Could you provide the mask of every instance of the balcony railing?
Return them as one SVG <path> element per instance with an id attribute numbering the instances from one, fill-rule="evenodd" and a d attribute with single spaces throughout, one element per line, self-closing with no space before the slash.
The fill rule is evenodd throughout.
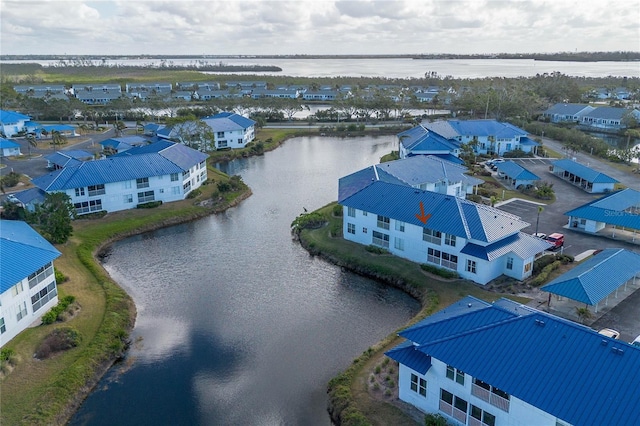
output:
<path id="1" fill-rule="evenodd" d="M 460 422 L 466 425 L 467 419 L 467 415 L 465 411 L 460 410 L 445 402 L 441 400 L 439 402 L 439 410 Z"/>
<path id="2" fill-rule="evenodd" d="M 494 406 L 506 412 L 509 412 L 510 405 L 510 401 L 486 389 L 479 386 L 474 383 L 472 386 L 472 395 L 477 397 L 482 400 L 489 403 Z"/>

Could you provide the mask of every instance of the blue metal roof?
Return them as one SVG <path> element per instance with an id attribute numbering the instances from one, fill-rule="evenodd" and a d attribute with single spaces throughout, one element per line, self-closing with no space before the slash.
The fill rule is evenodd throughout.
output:
<path id="1" fill-rule="evenodd" d="M 605 174 L 568 159 L 561 159 L 552 162 L 553 166 L 573 174 L 583 179 L 593 183 L 617 183 L 617 180 Z"/>
<path id="2" fill-rule="evenodd" d="M 13 148 L 19 147 L 20 146 L 19 144 L 15 142 L 4 138 L 0 138 L 0 149 Z"/>
<path id="3" fill-rule="evenodd" d="M 540 146 L 540 144 L 534 140 L 526 136 L 521 136 L 519 140 L 519 143 L 524 146 Z"/>
<path id="4" fill-rule="evenodd" d="M 469 239 L 486 242 L 495 242 L 530 225 L 518 217 L 495 208 L 479 204 L 452 196 L 379 181 L 375 181 L 351 196 L 345 198 L 340 204 L 405 222 Z M 417 218 L 422 203 L 426 215 L 430 215 L 426 225 Z"/>
<path id="5" fill-rule="evenodd" d="M 574 217 L 587 219 L 632 229 L 640 230 L 640 192 L 630 188 L 627 188 L 604 196 L 565 213 L 565 215 Z"/>
<path id="6" fill-rule="evenodd" d="M 547 241 L 519 231 L 518 233 L 507 237 L 501 240 L 495 242 L 487 246 L 483 246 L 472 243 L 468 243 L 462 248 L 461 253 L 489 261 L 492 261 L 508 253 L 513 253 L 521 259 L 527 259 L 552 247 L 554 245 Z"/>
<path id="7" fill-rule="evenodd" d="M 147 143 L 148 139 L 144 137 L 135 135 L 130 135 L 132 136 L 127 136 L 107 139 L 99 143 L 104 147 L 119 148 L 130 146 L 138 146 Z"/>
<path id="8" fill-rule="evenodd" d="M 431 366 L 431 357 L 417 350 L 417 348 L 409 342 L 397 346 L 384 354 L 390 358 L 402 364 L 423 375 L 428 371 Z"/>
<path id="9" fill-rule="evenodd" d="M 30 120 L 31 117 L 14 111 L 0 110 L 0 123 L 6 124 L 15 123 L 22 121 Z"/>
<path id="10" fill-rule="evenodd" d="M 412 186 L 414 186 L 428 182 L 433 183 L 445 180 L 452 183 L 461 182 L 473 185 L 478 185 L 484 182 L 480 179 L 474 178 L 465 174 L 468 170 L 467 168 L 450 162 L 441 160 L 434 156 L 427 156 L 419 155 L 379 164 L 374 167 L 378 170 L 383 170 Z"/>
<path id="11" fill-rule="evenodd" d="M 597 107 L 593 110 L 585 114 L 583 117 L 597 118 L 602 119 L 617 120 L 621 120 L 627 112 L 631 111 L 625 108 L 609 107 L 603 107 Z"/>
<path id="12" fill-rule="evenodd" d="M 442 151 L 445 153 L 449 153 L 458 147 L 456 143 L 451 141 L 432 131 L 427 130 L 421 126 L 416 127 L 408 130 L 397 135 L 400 142 L 406 150 L 413 152 L 425 151 Z"/>
<path id="13" fill-rule="evenodd" d="M 553 280 L 541 288 L 541 290 L 562 296 L 591 305 L 595 305 L 640 272 L 640 254 L 623 249 L 610 248 L 606 249 L 573 268 L 569 271 Z"/>
<path id="14" fill-rule="evenodd" d="M 254 120 L 245 117 L 235 113 L 224 112 L 211 116 L 203 118 L 203 121 L 209 125 L 215 131 L 222 131 L 240 129 L 246 129 L 257 124 Z"/>
<path id="15" fill-rule="evenodd" d="M 514 138 L 518 136 L 526 136 L 527 132 L 519 128 L 508 123 L 499 122 L 495 120 L 447 120 L 460 136 L 494 136 L 498 138 Z"/>
<path id="16" fill-rule="evenodd" d="M 557 103 L 545 111 L 544 110 L 544 114 L 551 115 L 555 114 L 566 115 L 575 115 L 582 111 L 591 107 L 587 104 Z"/>
<path id="17" fill-rule="evenodd" d="M 489 325 L 431 342 L 423 342 L 419 350 L 478 379 L 490 384 L 525 402 L 566 422 L 577 425 L 636 425 L 640 414 L 640 405 L 638 401 L 638 384 L 640 380 L 640 348 L 603 336 L 588 328 L 541 312 L 515 317 Z"/>
<path id="18" fill-rule="evenodd" d="M 406 185 L 406 183 L 381 170 L 380 172 L 376 170 L 375 166 L 371 166 L 343 177 L 339 179 L 338 188 L 338 202 L 340 203 L 346 198 L 356 193 L 373 182 L 379 180 L 400 185 Z"/>
<path id="19" fill-rule="evenodd" d="M 429 154 L 428 156 L 434 157 L 443 160 L 451 162 L 455 164 L 460 164 L 460 165 L 464 164 L 464 160 L 461 159 L 451 154 Z"/>
<path id="20" fill-rule="evenodd" d="M 34 184 L 46 191 L 52 191 L 68 189 L 155 176 L 159 176 L 186 171 L 191 167 L 205 160 L 208 155 L 180 144 L 160 141 L 149 145 L 139 147 L 140 154 L 134 155 L 129 153 L 132 149 L 123 153 L 128 155 L 116 155 L 103 159 L 85 162 L 78 166 L 65 168 L 33 179 Z"/>
<path id="21" fill-rule="evenodd" d="M 76 127 L 75 127 L 71 125 L 58 124 L 54 125 L 42 125 L 42 129 L 46 130 L 47 132 L 56 131 L 67 131 L 71 130 L 75 131 Z"/>
<path id="22" fill-rule="evenodd" d="M 19 200 L 22 203 L 26 205 L 33 202 L 35 204 L 40 204 L 45 200 L 46 193 L 37 187 L 33 187 L 13 194 L 15 198 Z"/>
<path id="23" fill-rule="evenodd" d="M 74 166 L 78 165 L 84 160 L 92 159 L 94 155 L 86 151 L 78 150 L 70 150 L 68 151 L 57 151 L 52 154 L 45 156 L 48 161 L 61 167 Z"/>
<path id="24" fill-rule="evenodd" d="M 512 161 L 505 161 L 501 163 L 496 163 L 496 168 L 500 171 L 506 174 L 509 178 L 516 180 L 526 180 L 530 181 L 535 180 L 540 180 L 540 178 L 536 175 L 520 165 Z"/>
<path id="25" fill-rule="evenodd" d="M 59 257 L 61 253 L 25 222 L 19 221 L 0 220 L 0 251 L 2 255 L 0 259 L 0 293 L 3 293 L 38 269 Z"/>

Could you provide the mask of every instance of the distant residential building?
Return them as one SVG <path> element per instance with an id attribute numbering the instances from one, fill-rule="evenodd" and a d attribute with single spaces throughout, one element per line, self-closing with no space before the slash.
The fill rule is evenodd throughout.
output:
<path id="1" fill-rule="evenodd" d="M 75 97 L 84 103 L 90 105 L 105 105 L 112 101 L 120 98 L 123 94 L 121 86 L 118 84 L 99 84 L 95 85 L 73 85 L 72 90 Z"/>
<path id="2" fill-rule="evenodd" d="M 14 141 L 3 138 L 0 137 L 0 157 L 18 156 L 21 155 L 20 145 Z"/>
<path id="3" fill-rule="evenodd" d="M 625 128 L 624 118 L 627 114 L 633 116 L 636 120 L 640 121 L 640 111 L 633 109 L 610 107 L 598 107 L 582 116 L 580 123 L 581 125 L 595 129 L 600 129 L 619 130 Z"/>
<path id="4" fill-rule="evenodd" d="M 557 103 L 553 106 L 542 113 L 542 116 L 554 123 L 560 123 L 564 122 L 579 123 L 584 115 L 596 109 L 595 108 L 586 104 Z"/>
<path id="5" fill-rule="evenodd" d="M 0 220 L 0 252 L 2 256 L 0 282 L 0 348 L 35 322 L 45 313 L 58 302 L 57 291 L 53 262 L 61 253 L 26 223 L 21 221 Z"/>
<path id="6" fill-rule="evenodd" d="M 9 138 L 21 132 L 26 131 L 26 124 L 31 121 L 31 117 L 14 111 L 0 110 L 0 129 L 5 137 Z"/>
<path id="7" fill-rule="evenodd" d="M 338 90 L 328 89 L 326 90 L 308 90 L 303 93 L 301 97 L 305 100 L 316 101 L 334 101 L 338 96 Z"/>
<path id="8" fill-rule="evenodd" d="M 399 399 L 424 412 L 444 416 L 449 424 L 481 426 L 510 425 L 561 426 L 578 425 L 634 425 L 640 416 L 640 406 L 637 402 L 637 386 L 640 381 L 640 348 L 602 335 L 587 327 L 534 309 L 503 298 L 491 303 L 468 296 L 398 333 L 406 340 L 385 354 L 399 364 L 397 385 Z"/>

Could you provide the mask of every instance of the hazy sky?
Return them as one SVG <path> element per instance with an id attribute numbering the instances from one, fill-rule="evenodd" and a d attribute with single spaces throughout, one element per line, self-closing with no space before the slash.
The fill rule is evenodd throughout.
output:
<path id="1" fill-rule="evenodd" d="M 640 51 L 640 0 L 510 0 L 467 0 L 463 1 L 423 0 L 394 1 L 390 0 L 350 1 L 316 0 L 271 1 L 265 0 L 214 1 L 202 0 L 112 0 L 108 1 L 60 0 L 39 1 L 27 0 L 0 0 L 0 54 L 208 54 L 212 55 L 307 54 L 497 53 L 519 53 L 576 51 Z"/>

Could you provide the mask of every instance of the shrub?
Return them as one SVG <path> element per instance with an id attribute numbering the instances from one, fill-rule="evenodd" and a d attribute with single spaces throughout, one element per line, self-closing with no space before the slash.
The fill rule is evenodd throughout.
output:
<path id="1" fill-rule="evenodd" d="M 75 302 L 75 297 L 71 295 L 68 295 L 58 302 L 58 304 L 52 308 L 46 313 L 43 315 L 41 320 L 44 325 L 51 324 L 57 321 L 61 320 L 61 315 L 66 311 L 69 306 Z"/>
<path id="2" fill-rule="evenodd" d="M 448 425 L 447 421 L 445 417 L 439 414 L 428 414 L 426 415 L 425 416 L 424 425 L 427 426 L 446 426 Z"/>
<path id="3" fill-rule="evenodd" d="M 324 225 L 327 221 L 325 217 L 321 213 L 317 212 L 311 212 L 313 213 L 303 214 L 299 215 L 291 224 L 292 232 L 298 234 L 304 229 L 315 229 L 319 228 Z"/>
<path id="4" fill-rule="evenodd" d="M 338 223 L 334 223 L 333 225 L 332 223 L 330 230 L 330 234 L 332 237 L 336 237 L 340 236 L 342 232 L 342 228 L 340 224 Z"/>
<path id="5" fill-rule="evenodd" d="M 53 330 L 50 334 L 46 336 L 36 349 L 35 357 L 39 359 L 45 359 L 58 352 L 70 349 L 77 346 L 82 341 L 81 334 L 76 329 L 69 327 L 64 327 Z"/>
<path id="6" fill-rule="evenodd" d="M 332 208 L 332 212 L 333 216 L 340 217 L 343 215 L 343 209 L 341 205 L 337 204 Z"/>
<path id="7" fill-rule="evenodd" d="M 65 282 L 69 279 L 64 274 L 57 269 L 54 268 L 55 278 L 57 284 L 60 284 Z"/>
<path id="8" fill-rule="evenodd" d="M 444 278 L 458 278 L 458 276 L 457 272 L 427 264 L 421 264 L 420 266 L 423 270 L 436 275 L 440 276 Z"/>
<path id="9" fill-rule="evenodd" d="M 199 188 L 192 190 L 187 196 L 188 199 L 192 199 L 197 197 L 201 195 L 202 194 L 202 190 Z"/>
<path id="10" fill-rule="evenodd" d="M 474 194 L 468 194 L 466 197 L 467 200 L 478 203 L 482 203 L 482 198 L 480 195 Z"/>
<path id="11" fill-rule="evenodd" d="M 155 208 L 160 206 L 161 204 L 162 206 L 162 201 L 158 200 L 159 201 L 153 201 L 145 203 L 139 204 L 135 207 L 140 209 L 143 208 Z"/>
<path id="12" fill-rule="evenodd" d="M 544 267 L 540 273 L 532 280 L 531 284 L 536 287 L 541 285 L 547 280 L 550 273 L 556 269 L 561 265 L 561 261 L 554 261 L 554 262 Z"/>
<path id="13" fill-rule="evenodd" d="M 366 247 L 365 246 L 365 250 L 371 253 L 376 254 L 382 255 L 383 254 L 389 254 L 389 252 L 387 249 L 380 247 L 372 245 L 370 245 Z"/>
<path id="14" fill-rule="evenodd" d="M 7 187 L 12 187 L 16 186 L 19 182 L 20 176 L 21 175 L 15 172 L 11 172 L 9 173 L 3 177 L 1 179 L 2 186 Z"/>

